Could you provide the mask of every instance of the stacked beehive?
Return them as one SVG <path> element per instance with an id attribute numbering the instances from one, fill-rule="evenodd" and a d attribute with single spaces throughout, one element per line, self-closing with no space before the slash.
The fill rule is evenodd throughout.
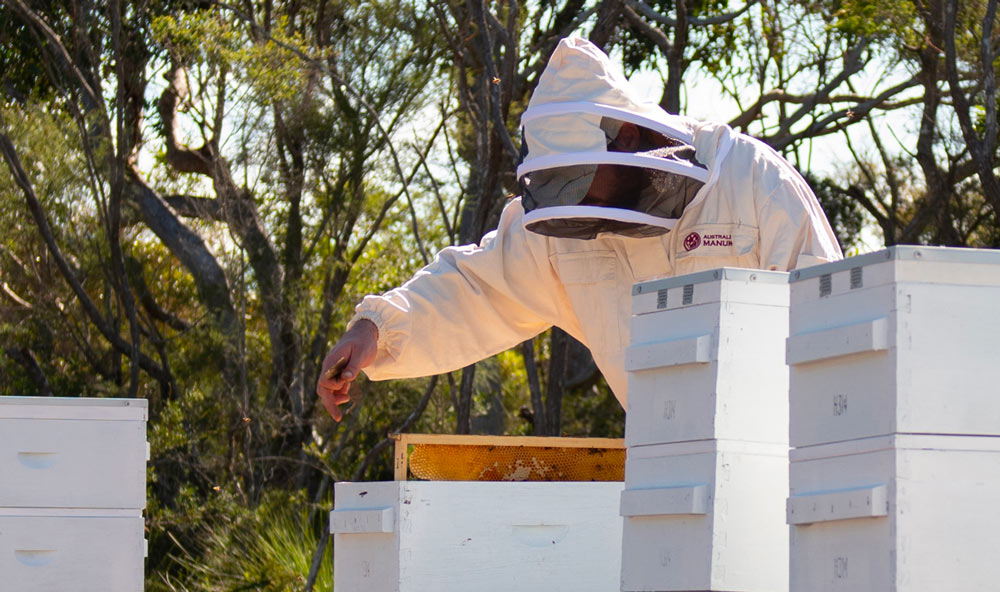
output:
<path id="1" fill-rule="evenodd" d="M 143 590 L 144 527 L 142 513 L 145 503 L 145 464 L 148 456 L 145 436 L 146 400 L 18 397 L 0 397 L 0 589 L 15 591 L 64 592 L 134 592 Z"/>
<path id="2" fill-rule="evenodd" d="M 622 524 L 616 508 L 622 487 L 620 465 L 616 481 L 603 481 L 610 477 L 623 452 L 621 439 L 407 434 L 396 434 L 395 482 L 336 483 L 335 506 L 329 517 L 335 552 L 334 571 L 335 590 L 349 592 L 436 592 L 497 591 L 547 592 L 553 589 L 600 592 L 618 589 Z M 410 468 L 415 475 L 432 481 L 407 481 Z"/>
<path id="3" fill-rule="evenodd" d="M 627 461 L 620 510 L 624 517 L 621 590 L 781 592 L 788 589 L 788 533 L 784 512 L 788 483 L 788 370 L 783 357 L 788 326 L 788 277 L 785 273 L 722 268 L 723 269 L 634 285 L 631 343 L 626 356 L 629 384 L 626 430 Z"/>
<path id="4" fill-rule="evenodd" d="M 480 592 L 547 592 L 553 590 L 605 592 L 617 588 L 622 523 L 614 508 L 622 489 L 622 482 L 485 482 L 463 481 L 395 481 L 360 483 L 336 483 L 335 506 L 330 518 L 336 556 L 334 563 L 334 589 L 339 592 Z"/>
<path id="5" fill-rule="evenodd" d="M 1000 354 L 996 341 L 1000 332 L 1000 252 L 903 246 L 791 273 L 790 335 L 786 348 L 790 367 L 791 457 L 787 518 L 791 528 L 791 590 L 796 591 L 904 592 L 954 590 L 996 590 L 1000 577 L 995 544 L 1000 518 L 994 507 L 1000 498 Z"/>

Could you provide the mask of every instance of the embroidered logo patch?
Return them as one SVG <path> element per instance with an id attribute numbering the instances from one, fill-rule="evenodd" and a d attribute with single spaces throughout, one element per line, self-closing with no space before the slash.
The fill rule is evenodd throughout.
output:
<path id="1" fill-rule="evenodd" d="M 732 234 L 706 234 L 703 238 L 702 245 L 707 246 L 732 247 L 734 243 L 733 244 Z"/>
<path id="2" fill-rule="evenodd" d="M 689 251 L 694 250 L 700 246 L 702 241 L 701 236 L 696 232 L 690 232 L 685 238 L 683 242 L 684 250 Z"/>

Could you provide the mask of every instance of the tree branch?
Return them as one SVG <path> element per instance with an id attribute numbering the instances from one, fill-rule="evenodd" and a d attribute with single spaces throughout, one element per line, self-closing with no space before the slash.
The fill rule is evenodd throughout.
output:
<path id="1" fill-rule="evenodd" d="M 986 112 L 984 135 L 980 138 L 971 117 L 971 103 L 961 88 L 957 65 L 958 61 L 955 37 L 957 24 L 958 0 L 948 0 L 945 4 L 945 17 L 944 36 L 946 73 L 951 95 L 963 137 L 977 166 L 983 193 L 996 212 L 1000 216 L 1000 181 L 994 172 L 997 134 L 996 91 L 994 68 L 994 57 L 990 46 L 993 24 L 997 9 L 997 0 L 989 0 L 982 23 L 982 35 L 980 57 L 983 79 L 983 99 Z"/>
<path id="2" fill-rule="evenodd" d="M 216 326 L 228 337 L 236 336 L 237 316 L 230 295 L 229 285 L 223 270 L 200 236 L 178 220 L 165 201 L 139 177 L 134 171 L 129 186 L 129 197 L 137 206 L 146 224 L 193 277 L 200 300 L 214 317 Z M 195 206 L 217 205 L 217 200 L 194 201 L 201 198 L 190 198 Z"/>
<path id="3" fill-rule="evenodd" d="M 784 124 L 780 127 L 785 131 L 784 135 L 780 129 L 778 134 L 761 139 L 779 151 L 799 140 L 835 133 L 863 119 L 872 110 L 881 105 L 891 97 L 913 86 L 920 85 L 915 75 L 914 77 L 891 88 L 878 95 L 850 108 L 839 109 L 813 122 L 805 129 L 799 132 L 791 133 Z M 837 122 L 834 126 L 828 127 L 833 122 Z"/>
<path id="4" fill-rule="evenodd" d="M 82 72 L 75 65 L 60 38 L 37 13 L 20 0 L 0 0 L 5 5 L 9 7 L 20 16 L 22 20 L 33 26 L 46 40 L 45 48 L 52 54 L 59 66 L 71 79 L 75 79 L 79 89 L 84 93 L 85 105 L 87 110 L 95 109 L 104 104 Z M 103 125 L 108 126 L 107 118 L 102 117 Z"/>
<path id="5" fill-rule="evenodd" d="M 534 352 L 534 337 L 521 343 L 520 348 L 527 376 L 529 388 L 531 404 L 533 412 L 533 434 L 537 436 L 546 435 L 545 428 L 547 424 L 544 404 L 540 384 L 537 365 Z"/>
<path id="6" fill-rule="evenodd" d="M 176 62 L 172 62 L 168 72 L 163 76 L 168 82 L 157 103 L 159 116 L 163 125 L 163 136 L 166 146 L 166 162 L 179 172 L 200 174 L 206 176 L 211 176 L 211 151 L 207 144 L 198 149 L 189 149 L 182 144 L 176 115 L 180 104 L 187 98 L 188 90 L 186 69 Z"/>
<path id="7" fill-rule="evenodd" d="M 111 173 L 111 182 L 106 231 L 111 253 L 113 277 L 120 303 L 125 310 L 129 328 L 132 351 L 130 357 L 130 377 L 128 397 L 133 398 L 138 395 L 139 377 L 138 354 L 140 350 L 141 334 L 136 311 L 135 301 L 127 276 L 121 242 L 121 205 L 125 189 L 124 166 L 131 152 L 132 142 L 126 135 L 131 126 L 126 126 L 125 116 L 126 102 L 125 84 L 126 79 L 121 20 L 121 7 L 120 0 L 112 0 L 109 8 L 112 26 L 112 42 L 117 84 L 115 100 L 115 153 L 107 155 L 106 161 Z"/>
<path id="8" fill-rule="evenodd" d="M 623 13 L 630 25 L 636 28 L 646 37 L 655 44 L 660 51 L 665 55 L 670 54 L 673 50 L 673 43 L 662 30 L 646 22 L 633 8 L 630 1 L 629 6 L 623 7 Z"/>
<path id="9" fill-rule="evenodd" d="M 854 105 L 875 101 L 879 98 L 855 93 L 821 96 L 816 93 L 805 95 L 798 95 L 789 93 L 781 89 L 774 89 L 759 96 L 755 103 L 727 123 L 731 127 L 744 130 L 755 120 L 759 118 L 764 106 L 771 103 L 776 102 L 791 104 L 800 104 L 811 103 L 815 105 L 832 105 L 846 103 Z M 886 111 L 908 107 L 918 103 L 923 99 L 919 97 L 897 101 L 881 100 L 877 106 Z M 892 88 L 893 94 L 897 94 L 910 87 L 920 85 L 914 77 L 907 84 L 905 88 Z"/>
<path id="10" fill-rule="evenodd" d="M 163 201 L 180 216 L 219 222 L 225 221 L 224 206 L 218 198 L 208 198 L 196 196 L 178 194 L 162 195 Z"/>
<path id="11" fill-rule="evenodd" d="M 884 232 L 891 229 L 890 222 L 883 211 L 870 199 L 862 188 L 852 184 L 848 187 L 844 188 L 834 185 L 834 189 L 840 193 L 856 201 L 864 207 L 876 220 Z M 891 240 L 891 236 L 885 236 L 886 241 Z M 890 246 L 896 243 L 888 243 Z"/>
<path id="12" fill-rule="evenodd" d="M 30 211 L 41 235 L 59 270 L 79 300 L 90 320 L 118 352 L 131 356 L 137 355 L 140 367 L 159 381 L 169 381 L 168 377 L 161 366 L 143 353 L 135 353 L 131 344 L 122 339 L 111 327 L 103 317 L 70 268 L 56 242 L 43 210 L 30 181 L 22 166 L 15 149 L 6 131 L 6 123 L 0 114 L 0 149 L 16 182 L 24 194 Z"/>
<path id="13" fill-rule="evenodd" d="M 792 126 L 808 114 L 812 113 L 819 100 L 823 100 L 853 75 L 860 71 L 864 65 L 861 59 L 861 55 L 870 42 L 866 37 L 843 55 L 844 67 L 834 78 L 811 95 L 811 99 L 803 103 L 801 107 L 792 114 L 783 119 L 780 123 L 776 136 L 788 135 Z"/>
<path id="14" fill-rule="evenodd" d="M 687 17 L 686 21 L 689 26 L 704 26 L 721 24 L 729 22 L 734 20 L 754 6 L 760 0 L 751 0 L 739 10 L 711 17 L 703 18 Z M 677 19 L 672 19 L 661 14 L 641 0 L 624 0 L 628 7 L 640 13 L 648 18 L 668 27 L 676 27 L 678 23 Z"/>
<path id="15" fill-rule="evenodd" d="M 29 378 L 38 390 L 38 396 L 52 397 L 53 393 L 50 384 L 46 377 L 33 352 L 27 347 L 16 348 L 9 347 L 4 350 L 8 357 L 23 366 Z"/>
<path id="16" fill-rule="evenodd" d="M 516 164 L 519 158 L 519 152 L 514 145 L 506 126 L 503 112 L 505 107 L 501 98 L 500 85 L 502 81 L 498 75 L 492 52 L 493 44 L 485 14 L 488 11 L 483 0 L 473 0 L 469 4 L 480 30 L 475 38 L 481 61 L 485 69 L 485 75 L 489 90 L 489 110 L 493 124 L 493 129 L 507 153 L 512 166 Z M 516 55 L 505 55 L 505 59 L 516 62 Z"/>
<path id="17" fill-rule="evenodd" d="M 134 290 L 141 304 L 151 318 L 165 324 L 178 331 L 185 331 L 190 328 L 190 324 L 162 308 L 156 301 L 144 278 L 141 262 L 133 257 L 126 258 L 126 264 L 130 279 L 130 284 L 134 285 Z"/>

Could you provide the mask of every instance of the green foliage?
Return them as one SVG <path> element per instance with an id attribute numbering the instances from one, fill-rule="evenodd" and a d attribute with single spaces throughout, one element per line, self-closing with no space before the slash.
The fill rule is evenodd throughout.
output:
<path id="1" fill-rule="evenodd" d="M 919 31 L 913 27 L 918 19 L 918 6 L 911 0 L 839 0 L 832 5 L 833 26 L 842 32 L 861 37 L 872 37 L 887 38 L 891 36 L 902 37 L 901 42 L 908 44 L 923 43 L 923 39 L 918 39 Z"/>
<path id="2" fill-rule="evenodd" d="M 832 227 L 842 249 L 845 253 L 859 244 L 863 227 L 866 221 L 862 208 L 856 201 L 845 199 L 835 188 L 836 183 L 829 179 L 817 179 L 811 175 L 805 175 L 806 180 L 816 195 Z"/>
<path id="3" fill-rule="evenodd" d="M 56 395 L 110 395 L 121 394 L 116 377 L 121 368 L 107 347 L 99 347 L 93 354 L 108 371 L 103 377 L 87 371 L 88 362 L 78 349 L 79 344 L 88 341 L 88 333 L 77 321 L 84 316 L 75 295 L 65 283 L 30 214 L 24 194 L 3 163 L 0 175 L 0 228 L 5 229 L 0 239 L 0 364 L 5 369 L 0 375 L 0 395 L 36 394 L 38 390 L 29 378 L 25 368 L 3 355 L 3 348 L 27 349 L 36 359 Z M 101 269 L 108 252 L 100 240 L 102 231 L 97 202 L 89 198 L 87 166 L 80 152 L 75 130 L 68 118 L 50 110 L 39 99 L 20 106 L 13 105 L 2 110 L 10 139 L 22 155 L 21 163 L 43 207 L 52 232 L 82 284 L 92 290 L 98 302 L 108 293 L 107 280 Z"/>
<path id="4" fill-rule="evenodd" d="M 37 53 L 33 39 L 25 34 L 26 30 L 11 8 L 0 5 L 0 73 L 8 95 L 23 102 L 30 98 L 37 98 L 51 99 L 56 93 L 55 85 L 47 75 L 45 62 Z M 57 33 L 65 33 L 67 20 L 65 12 L 67 8 L 64 3 L 54 1 L 40 2 L 32 2 L 35 7 L 47 13 L 51 25 Z"/>
<path id="5" fill-rule="evenodd" d="M 292 101 L 301 93 L 305 80 L 306 67 L 301 59 L 284 46 L 290 47 L 308 55 L 309 47 L 298 35 L 288 33 L 289 28 L 287 19 L 279 17 L 274 24 L 271 34 L 274 39 L 255 43 L 247 43 L 248 29 L 244 22 L 221 12 L 220 8 L 154 18 L 151 23 L 152 38 L 164 46 L 173 58 L 184 64 L 205 64 L 211 73 L 222 71 L 229 73 L 238 84 L 244 84 L 253 89 L 261 102 L 277 102 Z"/>
<path id="6" fill-rule="evenodd" d="M 625 419 L 625 410 L 603 378 L 593 387 L 569 390 L 563 400 L 563 433 L 568 436 L 618 438 L 624 437 Z"/>
<path id="7" fill-rule="evenodd" d="M 147 589 L 153 592 L 227 592 L 236 590 L 279 592 L 302 589 L 311 565 L 326 513 L 317 507 L 310 520 L 311 504 L 306 501 L 301 493 L 290 493 L 278 490 L 268 492 L 259 505 L 252 509 L 245 507 L 239 496 L 222 486 L 205 499 L 187 491 L 177 509 L 171 510 L 158 509 L 158 521 L 190 524 L 193 532 L 187 545 L 175 536 L 170 536 L 169 541 L 153 540 L 151 544 L 158 543 L 171 548 L 167 565 L 156 571 L 160 575 L 147 583 Z M 333 587 L 331 550 L 329 544 L 315 585 L 314 590 L 329 590 Z"/>
<path id="8" fill-rule="evenodd" d="M 736 22 L 715 25 L 705 28 L 699 27 L 690 29 L 690 34 L 696 36 L 697 40 L 693 45 L 694 52 L 689 61 L 703 61 L 711 68 L 718 68 L 731 54 L 736 38 Z M 630 76 L 635 72 L 647 67 L 658 67 L 662 58 L 660 51 L 651 39 L 626 28 L 622 32 L 619 42 L 622 52 L 622 62 L 626 75 Z M 688 18 L 704 18 L 726 13 L 731 10 L 729 0 L 698 0 L 686 2 Z M 661 15 L 676 19 L 675 0 L 656 0 L 646 3 Z M 670 35 L 670 28 L 658 22 L 645 19 L 653 26 L 665 31 Z"/>

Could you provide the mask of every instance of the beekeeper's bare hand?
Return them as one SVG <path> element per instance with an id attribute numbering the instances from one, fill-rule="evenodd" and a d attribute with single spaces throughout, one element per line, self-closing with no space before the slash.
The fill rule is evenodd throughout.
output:
<path id="1" fill-rule="evenodd" d="M 324 360 L 316 389 L 317 394 L 325 407 L 336 422 L 342 420 L 342 412 L 339 405 L 350 402 L 349 390 L 351 384 L 357 377 L 361 369 L 371 364 L 376 357 L 378 332 L 374 323 L 366 319 L 362 319 L 353 324 L 330 351 Z"/>

